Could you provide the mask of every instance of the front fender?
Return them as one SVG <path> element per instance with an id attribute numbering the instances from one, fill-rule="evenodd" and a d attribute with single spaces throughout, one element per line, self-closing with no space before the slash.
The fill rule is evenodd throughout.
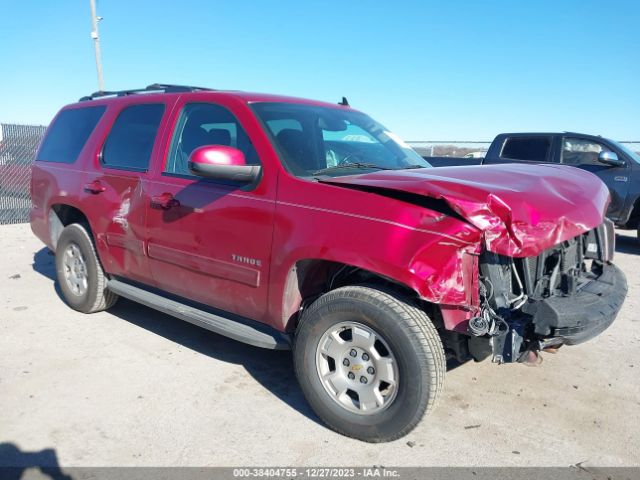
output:
<path id="1" fill-rule="evenodd" d="M 285 330 L 292 315 L 298 310 L 302 299 L 297 287 L 298 274 L 296 265 L 307 260 L 321 260 L 356 267 L 392 280 L 409 288 L 425 301 L 459 307 L 478 305 L 477 290 L 477 258 L 480 246 L 480 232 L 462 242 L 450 235 L 441 234 L 434 230 L 428 232 L 384 223 L 369 222 L 364 219 L 343 219 L 336 215 L 326 219 L 332 228 L 325 231 L 297 226 L 289 228 L 279 214 L 274 243 L 279 246 L 272 261 L 271 284 L 269 299 L 271 321 L 276 329 Z M 444 232 L 456 227 L 469 228 L 455 219 L 443 218 L 440 226 Z"/>

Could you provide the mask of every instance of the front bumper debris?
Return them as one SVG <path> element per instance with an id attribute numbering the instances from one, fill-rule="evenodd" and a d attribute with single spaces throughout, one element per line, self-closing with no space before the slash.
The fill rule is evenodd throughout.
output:
<path id="1" fill-rule="evenodd" d="M 627 293 L 627 281 L 621 270 L 611 263 L 613 257 L 615 236 L 612 223 L 606 220 L 600 226 L 546 250 L 536 257 L 515 258 L 484 252 L 480 262 L 480 279 L 481 315 L 469 321 L 469 333 L 479 341 L 484 338 L 488 344 L 486 354 L 491 355 L 494 362 L 501 363 L 530 361 L 543 349 L 582 343 L 602 333 L 615 319 L 621 308 Z"/>
<path id="2" fill-rule="evenodd" d="M 572 296 L 564 297 L 551 297 L 537 302 L 537 307 L 532 319 L 535 326 L 535 333 L 545 338 L 554 338 L 561 339 L 563 344 L 574 345 L 582 343 L 593 338 L 601 333 L 612 324 L 621 308 L 627 293 L 627 281 L 621 270 L 614 265 L 605 265 L 601 276 L 590 282 Z"/>

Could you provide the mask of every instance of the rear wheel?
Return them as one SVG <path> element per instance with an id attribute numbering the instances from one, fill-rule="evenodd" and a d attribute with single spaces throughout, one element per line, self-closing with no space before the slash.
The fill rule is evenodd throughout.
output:
<path id="1" fill-rule="evenodd" d="M 118 298 L 116 294 L 107 289 L 107 279 L 98 259 L 92 240 L 85 226 L 75 223 L 64 228 L 57 243 L 55 260 L 58 281 L 65 300 L 69 306 L 84 313 L 91 313 L 107 309 L 114 305 Z"/>
<path id="2" fill-rule="evenodd" d="M 334 430 L 348 436 L 371 442 L 390 441 L 405 435 L 414 428 L 426 412 L 431 409 L 442 386 L 446 366 L 442 343 L 427 314 L 393 293 L 366 286 L 350 286 L 337 289 L 322 296 L 304 312 L 298 330 L 294 347 L 294 358 L 296 373 L 304 394 L 318 416 Z"/>

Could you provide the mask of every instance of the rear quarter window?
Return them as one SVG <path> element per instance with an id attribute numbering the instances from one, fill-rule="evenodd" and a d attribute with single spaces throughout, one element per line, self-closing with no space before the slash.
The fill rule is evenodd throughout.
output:
<path id="1" fill-rule="evenodd" d="M 107 167 L 125 170 L 147 171 L 159 126 L 165 109 L 164 104 L 140 104 L 126 107 L 122 110 L 115 121 L 104 145 L 102 153 L 102 163 Z"/>
<path id="2" fill-rule="evenodd" d="M 510 137 L 505 140 L 500 157 L 504 159 L 522 160 L 536 162 L 544 162 L 548 160 L 548 155 L 551 145 L 551 137 Z"/>
<path id="3" fill-rule="evenodd" d="M 105 105 L 64 110 L 61 111 L 55 119 L 41 145 L 36 160 L 39 161 L 65 163 L 70 164 L 75 162 L 87 141 L 106 109 Z"/>

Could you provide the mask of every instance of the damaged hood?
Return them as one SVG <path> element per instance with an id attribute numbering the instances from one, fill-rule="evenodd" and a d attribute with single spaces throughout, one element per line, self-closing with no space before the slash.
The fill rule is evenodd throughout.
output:
<path id="1" fill-rule="evenodd" d="M 442 200 L 448 204 L 454 211 L 483 232 L 486 248 L 494 253 L 515 257 L 535 256 L 544 250 L 593 228 L 602 223 L 609 200 L 609 193 L 605 184 L 593 174 L 573 167 L 554 165 L 503 164 L 498 165 L 432 168 L 385 171 L 327 179 L 322 182 L 341 186 L 356 186 L 374 193 L 376 189 L 401 191 Z"/>

